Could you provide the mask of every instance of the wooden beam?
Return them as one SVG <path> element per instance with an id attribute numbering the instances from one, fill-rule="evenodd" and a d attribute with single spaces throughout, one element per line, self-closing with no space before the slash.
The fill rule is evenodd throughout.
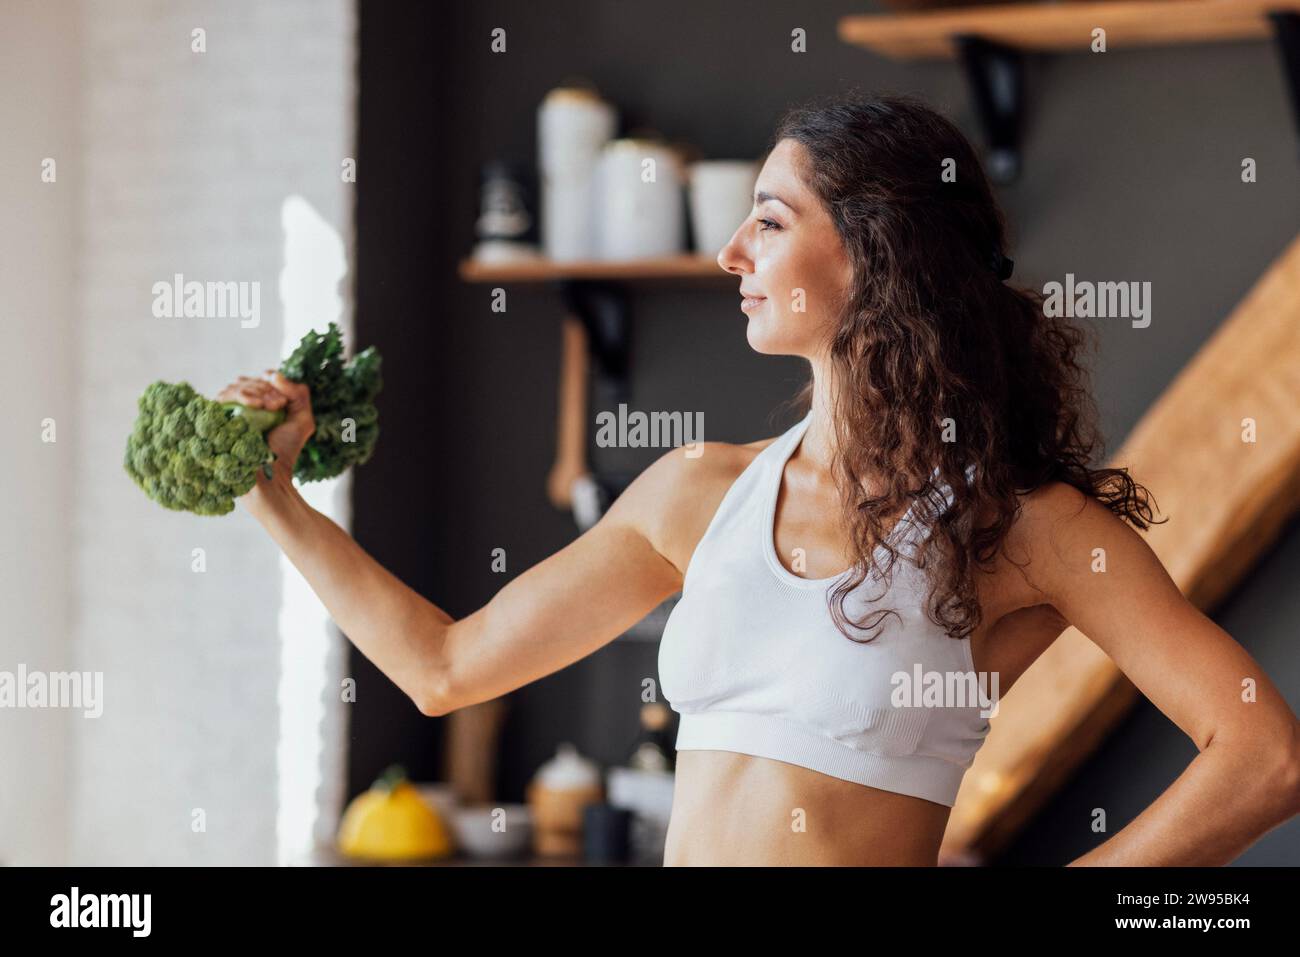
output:
<path id="1" fill-rule="evenodd" d="M 1165 524 L 1151 526 L 1146 539 L 1186 596 L 1207 614 L 1224 599 L 1274 543 L 1300 506 L 1300 240 L 1297 236 L 1133 430 L 1113 460 L 1151 491 Z M 1076 629 L 1069 629 L 1026 671 L 1002 701 L 985 742 L 963 782 L 944 837 L 944 852 L 970 852 L 983 859 L 999 850 L 1090 755 L 1138 697 L 1138 692 L 1108 656 Z M 1243 419 L 1255 423 L 1257 442 L 1243 442 Z"/>
<path id="2" fill-rule="evenodd" d="M 853 15 L 841 18 L 837 27 L 840 39 L 895 59 L 955 58 L 954 35 L 971 34 L 1025 51 L 1090 51 L 1093 28 L 1105 28 L 1108 51 L 1160 45 L 1238 41 L 1269 38 L 1273 33 L 1266 13 L 1275 10 L 1300 10 L 1299 0 L 1111 0 L 1107 2 L 1013 3 L 902 14 Z"/>

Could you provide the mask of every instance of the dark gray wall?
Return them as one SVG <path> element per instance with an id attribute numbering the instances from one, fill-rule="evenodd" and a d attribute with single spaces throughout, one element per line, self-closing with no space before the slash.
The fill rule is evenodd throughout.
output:
<path id="1" fill-rule="evenodd" d="M 560 305 L 552 290 L 512 286 L 506 315 L 489 312 L 487 288 L 460 283 L 454 265 L 471 247 L 480 163 L 496 157 L 533 161 L 537 107 L 545 92 L 573 74 L 588 75 L 621 110 L 624 130 L 645 125 L 698 146 L 706 158 L 754 157 L 764 148 L 779 111 L 795 102 L 850 86 L 922 94 L 980 141 L 963 85 L 951 63 L 895 64 L 837 40 L 835 21 L 866 3 L 663 0 L 656 4 L 589 2 L 447 4 L 417 12 L 380 3 L 362 5 L 358 317 L 362 341 L 379 343 L 388 357 L 384 439 L 374 462 L 357 474 L 357 524 L 360 540 L 405 580 L 458 618 L 479 608 L 509 579 L 568 543 L 577 530 L 545 500 L 543 482 L 553 454 Z M 1112 450 L 1292 236 L 1300 217 L 1295 140 L 1281 69 L 1271 44 L 1240 44 L 1033 59 L 1029 67 L 1030 105 L 1022 180 L 1002 193 L 1019 281 L 1035 285 L 1063 276 L 1152 282 L 1153 322 L 1147 330 L 1100 319 L 1094 388 Z M 636 295 L 632 406 L 703 411 L 710 439 L 747 442 L 779 432 L 790 420 L 771 413 L 803 380 L 802 361 L 761 357 L 749 351 L 732 288 L 646 291 Z M 513 695 L 501 758 L 501 798 L 517 800 L 531 771 L 564 739 L 604 762 L 621 762 L 635 733 L 641 679 L 655 674 L 655 645 L 620 642 Z M 1004 857 L 1007 862 L 1060 864 L 1099 841 L 1089 828 L 1091 808 L 1107 807 L 1113 833 L 1172 781 L 1196 750 L 1176 727 L 1145 702 Z M 1295 527 L 1220 615 L 1220 623 L 1252 652 L 1296 706 L 1300 668 L 1292 645 L 1300 612 L 1292 583 L 1300 563 Z M 391 685 L 357 656 L 361 691 L 353 722 L 352 791 L 364 786 L 386 762 L 401 758 L 427 778 L 436 774 L 441 722 L 420 717 Z M 1300 862 L 1300 827 L 1293 822 L 1263 839 L 1241 863 Z M 607 468 L 641 468 L 656 454 L 649 450 L 596 459 Z M 508 549 L 508 574 L 493 575 L 488 558 L 495 546 Z M 488 35 L 495 26 L 508 30 L 508 53 L 491 54 Z M 1243 156 L 1258 160 L 1259 183 L 1239 182 Z M 789 51 L 792 28 L 807 29 L 808 53 Z"/>

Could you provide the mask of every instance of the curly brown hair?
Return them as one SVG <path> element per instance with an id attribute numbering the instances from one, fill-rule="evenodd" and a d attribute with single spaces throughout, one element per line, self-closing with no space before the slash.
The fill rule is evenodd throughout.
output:
<path id="1" fill-rule="evenodd" d="M 899 553 L 883 521 L 912 504 L 912 520 L 932 529 L 917 557 L 920 568 L 935 560 L 929 616 L 953 638 L 967 637 L 982 621 L 972 565 L 992 561 L 1021 509 L 1017 497 L 1053 481 L 1070 484 L 1142 530 L 1153 524 L 1148 492 L 1121 468 L 1091 468 L 1090 461 L 1104 447 L 1081 353 L 1096 344 L 1066 318 L 1045 316 L 1042 293 L 1001 281 L 995 265 L 1006 244 L 1004 218 L 976 153 L 955 124 L 914 97 L 851 94 L 794 108 L 780 120 L 771 145 L 790 138 L 804 147 L 802 178 L 826 207 L 853 265 L 853 280 L 828 346 L 834 378 L 835 478 L 856 561 L 851 575 L 827 592 L 832 615 L 841 633 L 860 642 L 847 628 L 872 629 L 893 609 L 877 609 L 854 621 L 844 610 L 845 599 L 874 572 L 887 584 Z M 811 379 L 790 403 L 808 409 L 814 389 Z M 887 487 L 879 497 L 863 493 L 872 476 L 883 476 Z M 977 515 L 994 515 L 992 524 L 975 528 Z M 938 495 L 940 485 L 952 491 L 951 506 Z M 878 549 L 889 556 L 884 570 L 875 560 Z"/>

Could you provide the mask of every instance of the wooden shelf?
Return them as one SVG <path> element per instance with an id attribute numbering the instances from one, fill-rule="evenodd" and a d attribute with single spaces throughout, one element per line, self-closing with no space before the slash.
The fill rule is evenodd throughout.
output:
<path id="1" fill-rule="evenodd" d="M 1067 2 L 1055 3 L 1016 3 L 900 14 L 854 15 L 841 18 L 837 27 L 840 39 L 895 59 L 955 59 L 954 36 L 973 35 L 1025 52 L 1064 51 L 1090 51 L 1093 28 L 1105 28 L 1108 51 L 1150 46 L 1269 39 L 1274 33 L 1267 15 L 1268 11 L 1300 11 L 1300 0 L 1110 0 L 1106 2 Z"/>
<path id="2" fill-rule="evenodd" d="M 588 260 L 565 262 L 544 260 L 489 264 L 468 259 L 462 260 L 459 266 L 459 275 L 466 282 L 480 283 L 497 282 L 543 282 L 567 280 L 595 280 L 618 281 L 735 279 L 720 266 L 712 255 L 681 255 L 669 257 L 621 261 Z"/>

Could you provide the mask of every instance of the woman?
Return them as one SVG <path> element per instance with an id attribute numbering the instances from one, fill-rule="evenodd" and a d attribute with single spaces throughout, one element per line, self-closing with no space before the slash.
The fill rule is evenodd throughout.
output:
<path id="1" fill-rule="evenodd" d="M 1097 442 L 1078 352 L 1083 336 L 1062 319 L 1043 316 L 1041 295 L 1008 285 L 1002 217 L 972 148 L 950 122 L 915 101 L 888 97 L 796 110 L 783 119 L 758 178 L 753 210 L 717 258 L 738 279 L 750 346 L 761 353 L 804 357 L 811 367 L 804 418 L 782 436 L 741 446 L 708 441 L 699 457 L 672 449 L 639 476 L 592 529 L 500 590 L 487 605 L 459 622 L 402 584 L 331 521 L 307 506 L 291 484 L 292 464 L 313 427 L 308 391 L 280 377 L 238 379 L 221 397 L 289 412 L 268 440 L 278 456 L 274 472 L 243 499 L 322 599 L 343 632 L 430 716 L 500 696 L 564 667 L 616 638 L 670 595 L 684 591 L 665 631 L 659 659 L 665 697 L 682 713 L 674 803 L 665 863 L 934 865 L 958 783 L 987 732 L 988 700 L 899 698 L 917 674 L 992 676 L 981 688 L 1003 694 L 1068 624 L 1095 641 L 1201 751 L 1184 774 L 1146 811 L 1075 864 L 1219 865 L 1233 860 L 1260 835 L 1296 813 L 1300 779 L 1296 717 L 1247 652 L 1185 600 L 1139 533 L 1152 517 L 1145 493 L 1123 470 L 1088 468 Z M 1257 702 L 1243 704 L 1239 688 L 1247 675 L 1258 682 Z"/>

